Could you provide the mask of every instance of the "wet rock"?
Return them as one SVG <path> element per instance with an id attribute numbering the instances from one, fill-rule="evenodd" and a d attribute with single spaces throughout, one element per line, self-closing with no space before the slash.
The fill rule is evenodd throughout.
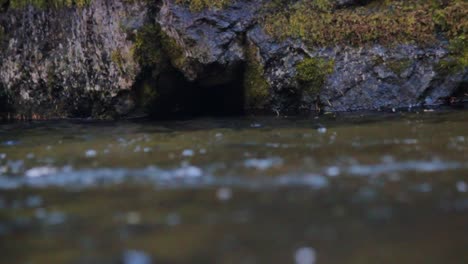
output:
<path id="1" fill-rule="evenodd" d="M 189 7 L 177 4 L 172 0 L 165 0 L 159 13 L 157 20 L 164 32 L 175 41 L 179 49 L 183 50 L 183 58 L 173 58 L 173 63 L 184 75 L 188 80 L 192 81 L 196 80 L 205 85 L 214 85 L 228 82 L 237 77 L 235 74 L 238 67 L 242 64 L 245 59 L 244 50 L 244 36 L 250 27 L 255 24 L 262 1 L 233 1 L 233 3 L 224 9 L 220 10 L 216 9 L 207 9 L 200 12 L 192 12 Z M 174 59 L 179 61 L 174 63 Z"/>
<path id="2" fill-rule="evenodd" d="M 467 79 L 467 68 L 454 72 L 440 71 L 438 64 L 450 58 L 448 43 L 438 39 L 428 47 L 413 45 L 393 45 L 389 47 L 370 45 L 359 47 L 338 46 L 328 47 L 310 47 L 298 39 L 276 39 L 265 33 L 262 22 L 266 0 L 232 0 L 224 7 L 195 10 L 174 0 L 153 1 L 93 0 L 89 6 L 78 8 L 40 9 L 31 7 L 3 12 L 0 21 L 3 36 L 0 40 L 0 113 L 14 112 L 16 116 L 43 117 L 95 117 L 124 116 L 142 104 L 143 99 L 137 99 L 141 89 L 154 97 L 167 95 L 165 100 L 146 100 L 157 107 L 151 107 L 163 113 L 172 113 L 181 109 L 193 110 L 205 107 L 210 112 L 243 104 L 231 101 L 249 101 L 245 78 L 256 75 L 254 85 L 263 86 L 255 95 L 260 106 L 250 106 L 277 113 L 323 110 L 332 111 L 380 110 L 446 103 L 448 98 L 460 94 Z M 166 58 L 171 63 L 160 63 L 161 58 L 146 66 L 134 56 L 134 50 L 143 43 L 138 43 L 138 31 L 148 25 L 157 30 L 142 40 L 159 49 L 149 51 Z M 351 8 L 371 2 L 366 0 L 335 0 L 334 8 Z M 300 71 L 304 60 L 309 68 L 302 67 L 304 73 Z M 210 100 L 209 96 L 217 93 L 222 94 Z M 243 90 L 239 93 L 228 91 L 234 89 Z M 206 107 L 211 103 L 219 107 Z"/>
<path id="3" fill-rule="evenodd" d="M 11 9 L 0 15 L 0 25 L 5 29 L 6 35 L 0 51 L 0 85 L 11 97 L 10 102 L 16 115 L 36 118 L 47 117 L 101 117 L 124 114 L 130 110 L 118 98 L 130 90 L 140 69 L 139 65 L 132 58 L 133 42 L 129 39 L 133 30 L 141 26 L 147 12 L 146 6 L 138 1 L 123 1 L 93 0 L 90 5 L 82 8 L 37 8 L 31 6 L 19 9 Z"/>
<path id="4" fill-rule="evenodd" d="M 438 73 L 436 69 L 437 63 L 448 55 L 442 44 L 437 48 L 422 48 L 411 45 L 402 45 L 392 48 L 385 48 L 377 45 L 369 49 L 347 48 L 338 48 L 331 51 L 325 51 L 321 55 L 335 61 L 335 70 L 329 77 L 320 95 L 320 99 L 325 106 L 326 111 L 348 111 L 374 109 L 374 110 L 416 106 L 421 106 L 425 104 L 442 104 L 445 99 L 458 90 L 466 72 L 446 75 Z"/>

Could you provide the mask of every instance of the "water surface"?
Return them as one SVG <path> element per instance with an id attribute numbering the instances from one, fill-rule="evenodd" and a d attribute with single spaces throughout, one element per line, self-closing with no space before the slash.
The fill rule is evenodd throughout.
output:
<path id="1" fill-rule="evenodd" d="M 165 122 L 122 121 L 118 122 L 63 121 L 1 124 L 0 132 L 0 263 L 121 263 L 130 264 L 165 263 L 468 263 L 468 111 L 451 111 L 374 115 L 322 116 L 318 118 L 278 118 L 274 117 L 206 119 Z"/>

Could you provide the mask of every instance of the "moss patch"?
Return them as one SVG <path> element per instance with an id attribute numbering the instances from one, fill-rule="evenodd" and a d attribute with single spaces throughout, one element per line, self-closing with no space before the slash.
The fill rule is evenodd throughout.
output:
<path id="1" fill-rule="evenodd" d="M 176 4 L 181 4 L 188 5 L 191 11 L 196 12 L 198 12 L 204 9 L 209 8 L 219 8 L 217 9 L 223 8 L 228 5 L 231 1 L 232 0 L 176 0 Z"/>
<path id="2" fill-rule="evenodd" d="M 400 60 L 391 60 L 385 63 L 388 68 L 394 73 L 397 75 L 400 75 L 407 69 L 412 65 L 412 60 L 408 59 L 402 59 Z"/>
<path id="3" fill-rule="evenodd" d="M 303 89 L 303 92 L 308 95 L 313 97 L 317 96 L 320 92 L 326 80 L 327 75 L 331 74 L 334 69 L 334 61 L 330 60 L 326 60 L 321 58 L 306 58 L 296 66 L 297 72 L 297 78 Z"/>
<path id="4" fill-rule="evenodd" d="M 166 106 L 173 100 L 172 96 L 173 91 L 164 91 L 159 87 L 161 76 L 166 74 L 174 68 L 181 68 L 185 63 L 185 57 L 183 51 L 177 43 L 163 31 L 158 24 L 148 24 L 141 28 L 136 35 L 133 53 L 135 60 L 142 66 L 144 75 L 138 84 L 139 103 L 146 112 L 152 115 L 161 111 L 161 104 L 170 108 L 175 108 L 175 105 Z M 119 56 L 115 56 L 117 61 Z"/>
<path id="5" fill-rule="evenodd" d="M 467 41 L 468 39 L 466 35 L 468 31 L 468 7 L 468 2 L 461 0 L 453 3 L 435 12 L 434 20 L 438 26 L 446 35 L 450 42 L 449 48 L 450 54 L 448 58 L 440 62 L 436 67 L 439 72 L 452 73 L 463 71 L 468 67 L 468 46 Z"/>
<path id="6" fill-rule="evenodd" d="M 244 74 L 245 108 L 248 109 L 263 109 L 268 101 L 269 93 L 269 85 L 265 79 L 264 74 L 264 70 L 263 65 L 259 62 L 257 54 L 257 48 L 252 45 L 249 45 L 246 50 L 246 55 L 247 59 L 246 66 Z"/>
<path id="7" fill-rule="evenodd" d="M 310 46 L 350 45 L 359 46 L 367 44 L 379 44 L 388 45 L 404 43 L 431 44 L 435 41 L 439 29 L 453 37 L 453 31 L 458 32 L 466 29 L 468 10 L 466 1 L 462 0 L 443 1 L 435 0 L 426 1 L 418 0 L 383 0 L 373 1 L 365 6 L 333 10 L 329 0 L 301 0 L 273 10 L 269 10 L 265 18 L 264 27 L 269 34 L 281 39 L 290 37 L 303 39 Z"/>
<path id="8" fill-rule="evenodd" d="M 157 71 L 160 71 L 168 62 L 172 63 L 175 67 L 181 67 L 185 63 L 185 59 L 183 51 L 176 42 L 164 32 L 161 29 L 159 25 L 146 25 L 138 31 L 134 46 L 134 55 L 136 60 L 144 67 L 152 68 Z"/>

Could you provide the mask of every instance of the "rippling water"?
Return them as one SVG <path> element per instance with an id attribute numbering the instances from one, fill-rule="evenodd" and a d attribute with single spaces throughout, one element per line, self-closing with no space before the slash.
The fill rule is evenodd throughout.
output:
<path id="1" fill-rule="evenodd" d="M 174 263 L 468 263 L 468 112 L 464 111 L 380 115 L 327 115 L 317 118 L 281 118 L 267 117 L 232 119 L 207 119 L 165 122 L 103 122 L 67 121 L 0 124 L 0 263 L 122 263 L 127 264 Z"/>

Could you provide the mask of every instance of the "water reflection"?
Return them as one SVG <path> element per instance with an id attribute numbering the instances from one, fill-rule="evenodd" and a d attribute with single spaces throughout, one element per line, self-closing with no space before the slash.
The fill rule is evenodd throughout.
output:
<path id="1" fill-rule="evenodd" d="M 53 122 L 4 124 L 0 126 L 0 263 L 299 263 L 468 263 L 466 251 L 468 244 L 468 140 L 468 111 L 443 113 L 413 113 L 385 116 L 325 116 L 317 119 L 279 118 L 207 119 L 171 122 Z"/>

